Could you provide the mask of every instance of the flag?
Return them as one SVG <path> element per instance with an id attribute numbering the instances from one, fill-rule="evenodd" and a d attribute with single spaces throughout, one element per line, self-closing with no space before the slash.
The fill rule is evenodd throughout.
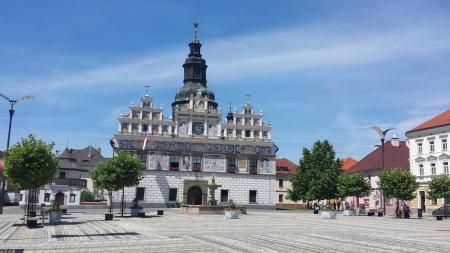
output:
<path id="1" fill-rule="evenodd" d="M 144 133 L 144 138 L 143 143 L 142 150 L 145 150 L 147 139 L 147 135 L 148 137 L 147 132 L 146 130 Z"/>

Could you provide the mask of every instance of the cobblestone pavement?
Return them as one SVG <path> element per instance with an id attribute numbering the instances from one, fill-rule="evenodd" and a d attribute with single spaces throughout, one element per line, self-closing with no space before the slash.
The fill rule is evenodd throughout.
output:
<path id="1" fill-rule="evenodd" d="M 348 217 L 340 216 L 335 220 L 326 220 L 317 215 L 305 212 L 277 211 L 251 212 L 236 220 L 228 220 L 219 215 L 185 215 L 176 210 L 166 211 L 165 216 L 145 218 L 123 218 L 117 217 L 112 221 L 104 221 L 102 214 L 73 213 L 65 215 L 61 225 L 47 225 L 43 228 L 29 229 L 23 225 L 19 214 L 8 214 L 0 215 L 0 252 L 15 252 L 2 250 L 18 248 L 17 252 L 48 252 L 217 252 L 450 252 L 450 220 L 437 221 L 431 217 L 420 219 L 397 219 L 390 217 Z"/>

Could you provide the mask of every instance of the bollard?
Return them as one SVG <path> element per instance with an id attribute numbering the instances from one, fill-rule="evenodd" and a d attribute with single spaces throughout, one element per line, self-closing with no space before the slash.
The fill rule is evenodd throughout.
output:
<path id="1" fill-rule="evenodd" d="M 418 214 L 418 218 L 421 219 L 423 214 L 422 211 L 422 209 L 417 209 Z"/>

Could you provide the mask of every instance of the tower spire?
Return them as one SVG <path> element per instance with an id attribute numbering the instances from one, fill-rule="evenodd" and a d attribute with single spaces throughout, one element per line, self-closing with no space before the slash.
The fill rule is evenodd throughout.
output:
<path id="1" fill-rule="evenodd" d="M 193 24 L 194 37 L 193 42 L 199 42 L 198 38 L 198 34 L 199 28 L 198 29 L 199 24 L 195 22 Z"/>

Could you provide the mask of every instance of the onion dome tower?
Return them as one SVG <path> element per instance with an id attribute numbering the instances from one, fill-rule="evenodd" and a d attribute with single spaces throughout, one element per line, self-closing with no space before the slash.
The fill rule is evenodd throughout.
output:
<path id="1" fill-rule="evenodd" d="M 180 88 L 176 94 L 175 98 L 175 102 L 172 103 L 172 106 L 180 105 L 184 104 L 189 103 L 189 100 L 193 97 L 204 99 L 208 100 L 208 106 L 211 106 L 216 109 L 218 104 L 215 101 L 215 96 L 212 90 L 208 89 L 207 84 L 206 75 L 206 71 L 207 67 L 206 62 L 202 57 L 201 52 L 201 44 L 198 38 L 198 24 L 194 22 L 194 36 L 193 40 L 189 44 L 190 51 L 183 65 L 184 71 L 184 79 L 183 81 L 184 85 Z"/>

